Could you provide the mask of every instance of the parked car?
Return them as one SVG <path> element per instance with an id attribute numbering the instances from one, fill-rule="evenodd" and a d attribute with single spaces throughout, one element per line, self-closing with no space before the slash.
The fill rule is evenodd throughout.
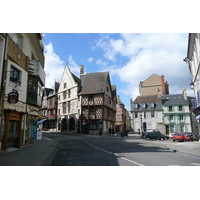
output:
<path id="1" fill-rule="evenodd" d="M 184 134 L 185 141 L 194 141 L 194 137 L 192 133 L 189 132 Z"/>
<path id="2" fill-rule="evenodd" d="M 172 138 L 174 134 L 175 133 L 171 133 L 170 132 L 169 137 L 171 140 Z"/>
<path id="3" fill-rule="evenodd" d="M 145 139 L 155 139 L 162 140 L 169 139 L 169 137 L 160 133 L 161 132 L 148 132 L 145 137 L 147 138 Z"/>
<path id="4" fill-rule="evenodd" d="M 173 136 L 172 138 L 173 142 L 178 141 L 184 141 L 185 140 L 184 135 L 184 133 L 182 132 L 176 132 Z"/>

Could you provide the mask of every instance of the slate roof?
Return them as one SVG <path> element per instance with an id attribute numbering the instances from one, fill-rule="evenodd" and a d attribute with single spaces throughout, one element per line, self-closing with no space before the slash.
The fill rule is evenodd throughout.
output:
<path id="1" fill-rule="evenodd" d="M 131 104 L 131 110 L 132 112 L 145 111 L 155 110 L 155 111 L 157 110 L 158 111 L 162 110 L 162 98 L 157 95 L 150 95 L 148 96 L 138 96 Z M 145 107 L 144 108 L 143 103 L 145 103 Z"/>
<path id="2" fill-rule="evenodd" d="M 138 96 L 133 102 L 134 104 L 139 103 L 146 103 L 157 102 L 161 102 L 162 100 L 163 99 L 157 96 L 159 95 L 151 95 L 147 96 Z"/>
<path id="3" fill-rule="evenodd" d="M 184 98 L 182 94 L 177 94 L 173 95 L 162 95 L 162 100 L 163 106 L 176 105 L 189 105 L 189 101 L 184 99 Z"/>
<path id="4" fill-rule="evenodd" d="M 96 73 L 89 73 L 85 75 L 82 90 L 80 93 L 80 95 L 87 94 L 91 94 L 104 93 L 105 91 L 105 85 L 109 76 L 109 73 L 107 72 L 100 72 Z"/>

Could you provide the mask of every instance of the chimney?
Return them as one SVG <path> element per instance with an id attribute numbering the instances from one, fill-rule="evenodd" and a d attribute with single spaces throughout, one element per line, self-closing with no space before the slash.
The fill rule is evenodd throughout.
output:
<path id="1" fill-rule="evenodd" d="M 187 98 L 187 93 L 185 88 L 182 93 L 185 100 L 189 100 Z"/>
<path id="2" fill-rule="evenodd" d="M 84 74 L 84 66 L 82 65 L 80 65 L 80 76 Z"/>

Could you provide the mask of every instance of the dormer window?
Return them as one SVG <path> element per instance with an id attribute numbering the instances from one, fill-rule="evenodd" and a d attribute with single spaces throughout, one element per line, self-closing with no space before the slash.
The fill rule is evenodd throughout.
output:
<path id="1" fill-rule="evenodd" d="M 138 104 L 134 104 L 134 108 L 138 109 Z"/>
<path id="2" fill-rule="evenodd" d="M 142 108 L 146 108 L 146 103 L 142 103 Z"/>
<path id="3" fill-rule="evenodd" d="M 155 104 L 156 103 L 151 103 L 151 108 L 154 108 Z"/>

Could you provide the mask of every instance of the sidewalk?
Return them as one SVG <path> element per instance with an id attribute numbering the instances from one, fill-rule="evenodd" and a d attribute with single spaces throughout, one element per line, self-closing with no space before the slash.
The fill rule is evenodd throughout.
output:
<path id="1" fill-rule="evenodd" d="M 0 154 L 0 166 L 45 166 L 50 165 L 51 162 L 55 153 L 56 153 L 58 144 L 56 141 L 48 139 L 49 138 L 43 137 L 42 136 L 42 140 L 37 140 L 39 141 L 35 144 L 18 149 L 19 148 L 8 148 L 8 151 L 1 151 Z"/>

